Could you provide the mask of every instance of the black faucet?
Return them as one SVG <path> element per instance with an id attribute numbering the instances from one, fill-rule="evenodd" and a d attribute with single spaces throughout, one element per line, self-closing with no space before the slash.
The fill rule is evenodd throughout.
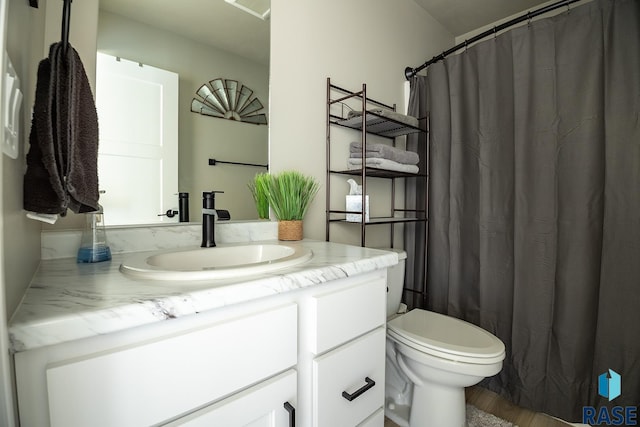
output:
<path id="1" fill-rule="evenodd" d="M 179 222 L 189 222 L 189 192 L 179 192 Z"/>
<path id="2" fill-rule="evenodd" d="M 215 219 L 216 215 L 215 206 L 215 193 L 225 193 L 222 191 L 213 191 L 209 192 L 203 192 L 202 228 L 202 240 L 201 247 L 216 247 L 215 238 Z"/>

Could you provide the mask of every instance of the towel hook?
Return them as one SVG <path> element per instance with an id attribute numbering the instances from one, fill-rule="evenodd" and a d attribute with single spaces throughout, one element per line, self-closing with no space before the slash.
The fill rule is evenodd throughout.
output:
<path id="1" fill-rule="evenodd" d="M 71 11 L 71 0 L 64 0 L 63 8 L 62 31 L 61 37 L 63 44 L 63 50 L 66 55 L 69 42 L 70 15 Z"/>

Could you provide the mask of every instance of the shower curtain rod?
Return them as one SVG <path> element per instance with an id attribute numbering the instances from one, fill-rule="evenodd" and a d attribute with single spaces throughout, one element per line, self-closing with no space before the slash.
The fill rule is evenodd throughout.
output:
<path id="1" fill-rule="evenodd" d="M 530 11 L 525 14 L 497 26 L 494 26 L 493 28 L 462 42 L 434 57 L 430 60 L 415 68 L 410 67 L 406 67 L 404 73 L 407 80 L 414 76 L 420 71 L 426 68 L 430 65 L 444 59 L 445 57 L 482 39 L 488 36 L 497 34 L 497 32 L 517 24 L 524 21 L 529 20 L 537 16 L 562 7 L 567 6 L 580 0 L 562 0 L 552 4 L 533 11 Z"/>

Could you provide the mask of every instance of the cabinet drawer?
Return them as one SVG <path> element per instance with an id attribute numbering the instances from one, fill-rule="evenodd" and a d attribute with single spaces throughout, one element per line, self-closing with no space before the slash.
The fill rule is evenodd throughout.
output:
<path id="1" fill-rule="evenodd" d="M 317 358 L 313 362 L 313 426 L 318 427 L 331 427 L 340 425 L 354 426 L 362 422 L 375 411 L 383 406 L 384 400 L 385 330 L 383 326 L 366 335 L 340 347 Z M 342 393 L 355 397 L 350 401 Z M 355 398 L 358 392 L 367 389 Z M 375 381 L 375 385 L 371 386 L 371 380 Z"/>
<path id="2" fill-rule="evenodd" d="M 317 295 L 312 297 L 310 307 L 312 324 L 310 338 L 311 351 L 315 354 L 319 354 L 385 324 L 386 318 L 386 278 L 382 275 L 372 275 L 363 281 L 332 292 Z"/>
<path id="3" fill-rule="evenodd" d="M 297 305 L 290 304 L 277 308 L 250 314 L 186 333 L 146 343 L 49 366 L 46 373 L 51 425 L 63 427 L 135 426 L 150 425 L 184 414 L 289 368 L 295 365 L 297 354 Z"/>

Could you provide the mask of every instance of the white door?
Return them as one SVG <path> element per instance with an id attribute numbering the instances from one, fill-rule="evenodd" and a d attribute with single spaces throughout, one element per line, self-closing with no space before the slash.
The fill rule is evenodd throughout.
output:
<path id="1" fill-rule="evenodd" d="M 100 202 L 105 212 L 106 225 L 141 224 L 178 221 L 178 217 L 157 216 L 168 210 L 178 208 L 178 74 L 157 68 L 118 58 L 98 52 L 96 67 L 96 102 L 99 126 L 99 154 L 98 159 Z"/>

